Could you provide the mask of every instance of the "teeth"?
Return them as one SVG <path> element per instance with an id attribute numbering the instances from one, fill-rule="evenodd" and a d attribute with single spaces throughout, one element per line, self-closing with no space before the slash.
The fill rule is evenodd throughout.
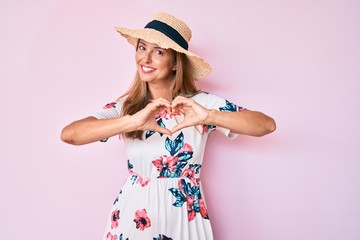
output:
<path id="1" fill-rule="evenodd" d="M 154 71 L 155 69 L 150 67 L 142 66 L 143 71 L 146 72 Z"/>

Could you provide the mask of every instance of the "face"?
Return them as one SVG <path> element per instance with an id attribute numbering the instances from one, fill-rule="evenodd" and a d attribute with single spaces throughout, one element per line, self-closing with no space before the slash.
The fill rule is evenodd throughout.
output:
<path id="1" fill-rule="evenodd" d="M 176 69 L 176 65 L 174 59 L 174 51 L 170 49 L 166 49 L 160 48 L 157 44 L 153 44 L 145 41 L 144 40 L 140 40 L 137 48 L 135 58 L 136 60 L 137 70 L 141 79 L 149 83 L 169 83 L 173 77 L 173 73 Z"/>

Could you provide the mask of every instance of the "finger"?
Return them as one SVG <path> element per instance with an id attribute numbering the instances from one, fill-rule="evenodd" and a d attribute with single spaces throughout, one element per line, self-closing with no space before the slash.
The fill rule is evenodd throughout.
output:
<path id="1" fill-rule="evenodd" d="M 158 132 L 171 136 L 172 136 L 172 131 L 168 130 L 170 129 L 164 128 L 159 126 L 155 131 Z"/>
<path id="2" fill-rule="evenodd" d="M 184 110 L 185 104 L 181 102 L 177 101 L 179 102 L 172 103 L 171 106 L 173 112 L 177 111 L 178 110 Z"/>
<path id="3" fill-rule="evenodd" d="M 182 102 L 186 101 L 191 100 L 191 99 L 181 96 L 177 96 L 172 102 L 172 104 L 180 102 Z"/>
<path id="4" fill-rule="evenodd" d="M 176 98 L 171 104 L 172 107 L 176 107 L 180 105 L 186 104 L 187 100 L 187 99 L 180 98 Z"/>
<path id="5" fill-rule="evenodd" d="M 174 101 L 172 102 L 180 100 L 189 99 L 183 96 L 180 96 L 180 95 L 174 98 L 176 99 L 172 100 Z"/>
<path id="6" fill-rule="evenodd" d="M 173 115 L 180 115 L 178 114 L 183 113 L 182 109 L 182 105 L 177 105 L 179 106 L 171 106 L 170 109 L 170 113 Z"/>
<path id="7" fill-rule="evenodd" d="M 161 102 L 169 104 L 171 103 L 167 100 L 162 98 L 158 98 L 154 100 L 151 100 L 151 102 Z"/>
<path id="8" fill-rule="evenodd" d="M 171 110 L 172 117 L 173 116 L 177 116 L 183 114 L 184 116 L 184 111 L 180 108 L 176 107 L 172 107 Z"/>
<path id="9" fill-rule="evenodd" d="M 196 102 L 190 99 L 184 98 L 180 98 L 182 99 L 177 99 L 177 100 L 172 102 L 171 106 L 174 107 L 180 108 L 189 107 L 193 107 L 195 103 L 196 104 L 197 104 Z"/>
<path id="10" fill-rule="evenodd" d="M 170 107 L 171 105 L 168 101 L 156 100 L 158 101 L 153 101 L 152 104 L 158 107 L 161 106 Z"/>
<path id="11" fill-rule="evenodd" d="M 170 109 L 171 107 L 170 103 L 165 101 L 154 101 L 148 104 L 148 105 L 152 112 L 156 111 L 162 108 L 165 108 Z"/>
<path id="12" fill-rule="evenodd" d="M 165 102 L 170 103 L 167 99 L 161 98 L 157 98 L 157 100 L 160 100 Z"/>

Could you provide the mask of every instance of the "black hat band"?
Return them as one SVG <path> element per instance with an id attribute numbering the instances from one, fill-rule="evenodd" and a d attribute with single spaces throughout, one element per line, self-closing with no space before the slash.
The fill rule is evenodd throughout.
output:
<path id="1" fill-rule="evenodd" d="M 188 44 L 186 40 L 181 36 L 179 32 L 167 24 L 157 20 L 153 20 L 146 25 L 145 28 L 148 28 L 156 30 L 164 34 L 168 37 L 174 41 L 183 48 L 187 50 L 188 50 Z"/>

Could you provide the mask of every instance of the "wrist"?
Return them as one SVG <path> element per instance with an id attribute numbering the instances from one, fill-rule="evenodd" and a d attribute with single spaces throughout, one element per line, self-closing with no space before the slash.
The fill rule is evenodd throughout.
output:
<path id="1" fill-rule="evenodd" d="M 135 118 L 134 115 L 127 115 L 123 116 L 123 117 L 125 121 L 125 125 L 127 126 L 126 132 L 130 132 L 138 130 L 140 130 L 140 128 L 139 124 L 136 120 L 136 116 Z"/>
<path id="2" fill-rule="evenodd" d="M 208 115 L 204 122 L 203 121 L 203 125 L 217 125 L 215 124 L 216 116 L 216 115 L 218 111 L 213 109 L 209 109 L 208 111 Z"/>

